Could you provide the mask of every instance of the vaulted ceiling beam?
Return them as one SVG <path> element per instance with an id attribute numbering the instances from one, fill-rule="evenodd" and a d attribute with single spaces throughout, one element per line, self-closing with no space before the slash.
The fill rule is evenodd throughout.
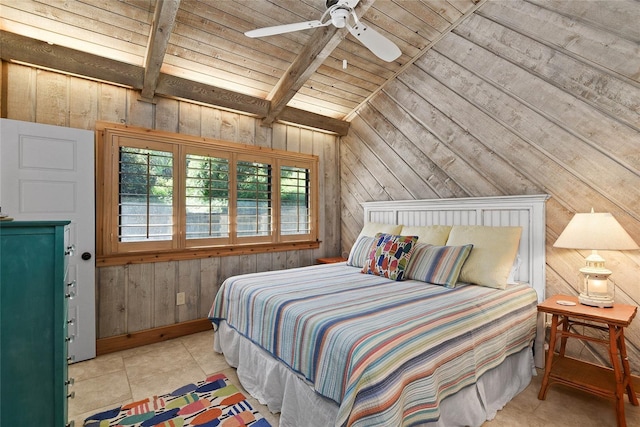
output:
<path id="1" fill-rule="evenodd" d="M 297 92 L 331 54 L 341 41 L 347 36 L 348 32 L 346 28 L 339 29 L 332 25 L 317 28 L 299 54 L 286 71 L 272 90 L 267 98 L 271 103 L 269 112 L 263 120 L 263 124 L 270 125 L 282 112 L 290 100 L 294 97 Z M 372 6 L 375 0 L 360 0 L 354 11 L 360 18 Z"/>
<path id="2" fill-rule="evenodd" d="M 130 87 L 140 91 L 143 87 L 145 68 L 88 53 L 48 43 L 5 31 L 0 29 L 0 56 L 3 60 L 27 64 L 78 76 Z M 269 112 L 270 102 L 264 99 L 247 95 L 210 85 L 185 79 L 159 72 L 155 94 L 167 97 L 196 101 L 205 104 L 247 113 L 264 118 Z M 345 136 L 349 127 L 349 122 L 289 107 L 286 107 L 278 119 L 295 124 L 328 131 Z"/>
<path id="3" fill-rule="evenodd" d="M 132 87 L 138 90 L 142 88 L 144 69 L 138 66 L 65 47 L 48 43 L 6 31 L 0 29 L 0 54 L 3 60 L 21 62 L 76 75 Z"/>
<path id="4" fill-rule="evenodd" d="M 271 101 L 271 108 L 268 114 L 263 120 L 263 124 L 270 125 L 283 110 L 296 93 L 322 64 L 340 42 L 346 35 L 345 29 L 341 31 L 332 25 L 329 26 L 317 28 L 303 49 L 277 83 L 272 90 L 267 99 Z"/>
<path id="5" fill-rule="evenodd" d="M 166 50 L 175 22 L 176 17 L 180 4 L 180 0 L 158 0 L 155 11 L 152 25 L 149 36 L 145 58 L 145 68 L 143 86 L 141 93 L 141 100 L 152 101 L 154 96 Z"/>
<path id="6" fill-rule="evenodd" d="M 264 99 L 242 94 L 203 83 L 198 82 L 171 75 L 160 73 L 156 93 L 160 95 L 211 104 L 225 108 L 252 114 L 261 117 L 269 110 L 269 102 Z"/>

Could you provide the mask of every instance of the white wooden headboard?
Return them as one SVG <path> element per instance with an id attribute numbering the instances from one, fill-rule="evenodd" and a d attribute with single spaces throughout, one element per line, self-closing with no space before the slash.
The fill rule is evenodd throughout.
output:
<path id="1" fill-rule="evenodd" d="M 364 221 L 413 226 L 430 225 L 474 225 L 497 226 L 519 226 L 523 227 L 518 254 L 521 262 L 515 280 L 529 283 L 537 293 L 539 302 L 544 301 L 546 284 L 545 273 L 546 268 L 545 247 L 546 228 L 545 217 L 545 203 L 549 195 L 535 195 L 509 196 L 393 201 L 367 202 L 362 204 L 364 208 Z M 542 319 L 539 315 L 538 324 L 538 335 L 535 346 L 536 366 L 543 366 L 544 354 L 542 347 L 544 340 Z"/>

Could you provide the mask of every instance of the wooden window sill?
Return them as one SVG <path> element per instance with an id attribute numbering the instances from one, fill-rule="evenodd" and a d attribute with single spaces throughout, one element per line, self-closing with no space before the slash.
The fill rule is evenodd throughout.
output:
<path id="1" fill-rule="evenodd" d="M 276 244 L 263 244 L 241 245 L 229 247 L 222 247 L 200 248 L 161 252 L 140 252 L 111 255 L 99 255 L 96 259 L 96 267 L 103 267 L 132 264 L 173 261 L 182 260 L 243 255 L 309 249 L 317 249 L 320 245 L 320 241 L 301 241 Z"/>

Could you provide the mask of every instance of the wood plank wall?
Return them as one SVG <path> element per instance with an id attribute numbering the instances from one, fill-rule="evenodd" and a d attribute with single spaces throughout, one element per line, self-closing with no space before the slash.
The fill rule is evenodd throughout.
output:
<path id="1" fill-rule="evenodd" d="M 312 265 L 318 257 L 334 256 L 340 254 L 339 153 L 336 136 L 325 133 L 277 123 L 271 128 L 262 127 L 259 120 L 248 116 L 173 99 L 160 98 L 153 104 L 138 101 L 139 93 L 129 89 L 11 63 L 3 62 L 2 66 L 1 93 L 2 116 L 11 119 L 84 129 L 94 130 L 96 121 L 106 121 L 172 132 L 199 136 L 318 155 L 320 159 L 320 236 L 321 244 L 319 249 L 269 253 L 99 268 L 97 272 L 97 338 L 103 338 L 140 331 L 206 317 L 218 288 L 224 279 L 236 274 Z M 177 292 L 186 292 L 186 305 L 176 306 L 175 302 Z"/>
<path id="2" fill-rule="evenodd" d="M 348 252 L 362 224 L 362 201 L 548 193 L 553 197 L 547 202 L 547 294 L 577 294 L 577 272 L 588 253 L 551 247 L 575 212 L 610 211 L 630 234 L 640 244 L 640 25 L 640 2 L 631 0 L 611 1 L 558 1 L 532 0 L 488 1 L 366 104 L 354 118 L 348 135 L 341 140 L 342 251 Z M 616 302 L 640 305 L 640 252 L 602 252 L 617 284 Z M 626 332 L 632 370 L 640 373 L 640 318 Z M 573 339 L 571 353 L 604 365 L 608 357 L 600 345 L 585 347 Z"/>

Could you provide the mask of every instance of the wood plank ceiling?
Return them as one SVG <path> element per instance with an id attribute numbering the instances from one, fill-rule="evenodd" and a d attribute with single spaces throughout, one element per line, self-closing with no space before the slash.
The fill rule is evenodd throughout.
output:
<path id="1" fill-rule="evenodd" d="M 255 39 L 244 36 L 244 32 L 256 28 L 319 19 L 326 7 L 323 0 L 0 0 L 0 54 L 3 60 L 19 62 L 119 84 L 141 90 L 140 100 L 151 102 L 157 96 L 185 99 L 246 113 L 263 119 L 265 126 L 275 121 L 290 122 L 345 135 L 349 126 L 349 121 L 363 104 L 407 66 L 416 61 L 437 41 L 454 28 L 485 0 L 361 0 L 356 7 L 356 13 L 366 24 L 397 44 L 403 53 L 396 61 L 386 62 L 376 57 L 345 30 L 332 26 Z"/>

